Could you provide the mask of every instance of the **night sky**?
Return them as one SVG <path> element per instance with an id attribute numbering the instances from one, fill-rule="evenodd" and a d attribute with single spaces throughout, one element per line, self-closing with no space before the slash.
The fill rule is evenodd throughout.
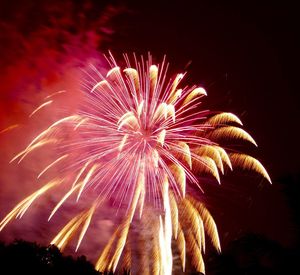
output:
<path id="1" fill-rule="evenodd" d="M 258 144 L 258 148 L 244 148 L 261 161 L 272 177 L 272 186 L 252 173 L 234 173 L 224 177 L 220 187 L 213 182 L 204 185 L 206 192 L 204 199 L 215 218 L 219 227 L 222 244 L 226 246 L 230 241 L 250 232 L 261 234 L 285 246 L 294 247 L 299 240 L 299 214 L 296 210 L 300 194 L 299 183 L 299 164 L 299 119 L 300 115 L 298 74 L 299 70 L 299 27 L 297 8 L 286 1 L 279 4 L 256 4 L 252 1 L 239 1 L 235 3 L 207 1 L 64 1 L 0 1 L 0 131 L 13 124 L 25 124 L 26 117 L 44 96 L 64 87 L 78 89 L 70 77 L 74 69 L 91 60 L 103 59 L 101 54 L 110 51 L 120 60 L 124 52 L 142 54 L 151 53 L 155 61 L 160 62 L 165 53 L 171 66 L 171 72 L 188 71 L 187 83 L 201 85 L 207 89 L 208 97 L 204 104 L 206 109 L 233 112 L 241 118 L 247 131 L 252 135 Z M 31 139 L 24 134 L 19 133 L 2 133 L 0 138 L 1 146 L 0 209 L 1 218 L 23 195 L 20 185 L 20 179 L 28 174 L 22 167 L 19 173 L 7 164 L 10 158 Z M 11 234 L 0 234 L 0 239 L 20 238 L 20 231 L 14 229 Z M 30 177 L 23 185 L 25 191 L 30 189 Z M 43 232 L 37 239 L 48 235 Z M 18 181 L 18 187 L 12 187 Z"/>

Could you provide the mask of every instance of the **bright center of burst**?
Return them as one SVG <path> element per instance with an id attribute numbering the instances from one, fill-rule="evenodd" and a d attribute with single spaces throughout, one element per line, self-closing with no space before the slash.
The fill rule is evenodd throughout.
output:
<path id="1" fill-rule="evenodd" d="M 139 139 L 141 143 L 146 145 L 146 144 L 150 146 L 151 147 L 155 146 L 155 136 L 154 138 L 152 129 L 139 129 L 141 130 L 137 132 L 137 139 Z"/>

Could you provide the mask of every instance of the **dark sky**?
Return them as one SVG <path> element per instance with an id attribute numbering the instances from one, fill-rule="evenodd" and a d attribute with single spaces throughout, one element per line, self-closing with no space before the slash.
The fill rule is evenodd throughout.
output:
<path id="1" fill-rule="evenodd" d="M 296 210 L 299 194 L 299 143 L 300 137 L 299 122 L 300 114 L 298 74 L 299 70 L 299 20 L 296 7 L 289 1 L 268 4 L 251 1 L 237 1 L 233 3 L 227 1 L 161 1 L 140 1 L 140 4 L 129 4 L 129 12 L 115 18 L 115 31 L 107 47 L 114 52 L 132 52 L 143 53 L 148 50 L 159 59 L 163 54 L 167 54 L 168 59 L 175 70 L 187 69 L 190 82 L 202 84 L 208 90 L 207 108 L 214 110 L 224 110 L 233 112 L 240 116 L 246 128 L 254 137 L 258 144 L 258 149 L 250 152 L 264 163 L 272 178 L 274 185 L 270 188 L 256 178 L 225 178 L 221 188 L 206 187 L 206 197 L 212 206 L 212 210 L 223 224 L 223 241 L 231 240 L 247 232 L 257 232 L 289 245 L 293 245 L 299 233 L 299 214 Z"/>
<path id="2" fill-rule="evenodd" d="M 297 144 L 300 138 L 297 123 L 299 116 L 299 96 L 297 78 L 299 57 L 297 40 L 299 33 L 298 22 L 296 12 L 296 7 L 286 3 L 276 4 L 256 4 L 251 1 L 244 1 L 234 4 L 226 2 L 215 4 L 210 3 L 216 1 L 160 1 L 141 1 L 141 5 L 129 5 L 133 12 L 117 17 L 116 30 L 108 47 L 114 51 L 130 51 L 144 52 L 148 50 L 155 56 L 161 57 L 165 53 L 174 68 L 181 69 L 192 60 L 191 65 L 187 68 L 192 81 L 202 83 L 207 89 L 209 94 L 210 108 L 225 108 L 235 112 L 241 116 L 247 128 L 254 136 L 261 147 L 259 151 L 274 179 L 283 174 L 297 173 L 299 168 L 298 156 L 300 152 Z"/>
<path id="3" fill-rule="evenodd" d="M 84 63 L 87 56 L 97 57 L 97 53 L 111 51 L 120 59 L 123 52 L 144 54 L 149 51 L 159 63 L 165 53 L 170 62 L 173 73 L 184 70 L 188 72 L 187 82 L 204 85 L 209 95 L 205 104 L 208 109 L 233 112 L 241 118 L 247 130 L 255 139 L 259 146 L 257 150 L 248 150 L 265 165 L 273 181 L 272 187 L 258 178 L 250 175 L 248 179 L 237 174 L 237 180 L 229 176 L 225 178 L 222 187 L 207 187 L 208 201 L 221 229 L 221 238 L 225 243 L 249 231 L 261 233 L 286 245 L 293 245 L 299 231 L 299 222 L 296 211 L 299 174 L 299 109 L 299 94 L 298 81 L 299 55 L 298 50 L 299 26 L 297 8 L 286 1 L 279 4 L 256 4 L 252 1 L 239 1 L 235 2 L 193 1 L 66 1 L 0 1 L 0 49 L 1 111 L 1 127 L 5 128 L 16 120 L 21 121 L 28 108 L 23 106 L 39 97 L 32 90 L 32 85 L 43 87 L 57 82 L 67 70 L 79 60 Z M 8 145 L 8 140 L 1 140 L 4 155 L 12 154 L 12 150 L 3 147 Z M 2 182 L 9 177 L 2 177 Z"/>

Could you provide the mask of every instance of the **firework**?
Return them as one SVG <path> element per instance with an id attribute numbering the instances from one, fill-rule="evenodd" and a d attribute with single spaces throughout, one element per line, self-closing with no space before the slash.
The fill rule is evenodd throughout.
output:
<path id="1" fill-rule="evenodd" d="M 184 272 L 188 253 L 195 269 L 200 272 L 205 272 L 203 257 L 205 250 L 205 236 L 209 237 L 213 246 L 219 251 L 221 250 L 217 227 L 209 211 L 186 189 L 187 185 L 194 185 L 201 193 L 202 188 L 198 181 L 199 175 L 210 174 L 220 183 L 220 174 L 237 166 L 255 171 L 271 182 L 267 172 L 260 162 L 255 158 L 223 148 L 219 142 L 224 139 L 240 139 L 257 146 L 253 138 L 241 128 L 242 123 L 238 117 L 231 113 L 214 113 L 201 109 L 201 102 L 207 94 L 203 87 L 194 87 L 180 86 L 185 73 L 178 74 L 169 80 L 167 76 L 168 65 L 165 60 L 158 66 L 152 64 L 151 55 L 147 61 L 134 57 L 133 66 L 125 54 L 125 68 L 119 67 L 112 56 L 107 59 L 111 67 L 105 76 L 91 65 L 91 71 L 87 72 L 82 84 L 85 101 L 76 111 L 55 121 L 34 138 L 25 149 L 12 158 L 11 162 L 20 162 L 31 154 L 38 154 L 41 147 L 51 146 L 58 149 L 56 158 L 43 169 L 37 172 L 37 179 L 41 178 L 57 165 L 62 168 L 62 175 L 46 183 L 38 190 L 20 202 L 0 223 L 0 231 L 15 218 L 21 218 L 36 199 L 59 186 L 65 187 L 65 193 L 49 215 L 49 220 L 71 196 L 76 196 L 76 201 L 88 196 L 87 190 L 93 189 L 96 194 L 96 199 L 86 198 L 89 206 L 70 220 L 50 242 L 62 250 L 74 236 L 78 236 L 77 251 L 95 215 L 105 201 L 112 199 L 120 206 L 126 205 L 121 221 L 101 253 L 95 267 L 101 271 L 114 271 L 118 268 L 130 269 L 134 256 L 131 249 L 132 241 L 129 234 L 133 220 L 138 220 L 141 232 L 147 227 L 147 235 L 150 245 L 141 248 L 140 262 L 144 274 L 172 274 L 172 247 L 176 245 Z M 52 107 L 56 96 L 67 91 L 59 91 L 45 98 L 44 102 L 31 113 L 28 117 L 37 116 L 38 112 Z"/>

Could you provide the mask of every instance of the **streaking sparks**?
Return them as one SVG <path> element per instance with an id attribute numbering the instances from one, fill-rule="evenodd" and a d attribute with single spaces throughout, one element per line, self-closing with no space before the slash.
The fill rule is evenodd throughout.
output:
<path id="1" fill-rule="evenodd" d="M 49 214 L 49 222 L 71 196 L 75 197 L 74 205 L 81 200 L 85 201 L 87 206 L 66 223 L 50 243 L 62 250 L 77 236 L 76 252 L 79 248 L 103 203 L 112 200 L 119 208 L 121 216 L 111 237 L 101 252 L 94 268 L 102 272 L 114 272 L 121 268 L 131 269 L 135 259 L 132 255 L 130 232 L 134 221 L 143 228 L 147 227 L 147 247 L 142 248 L 140 260 L 145 274 L 172 274 L 172 265 L 173 261 L 172 248 L 176 244 L 183 272 L 188 258 L 197 272 L 206 272 L 203 257 L 206 246 L 205 236 L 209 237 L 211 243 L 217 251 L 221 252 L 221 247 L 216 223 L 204 204 L 198 201 L 188 186 L 193 185 L 201 192 L 202 188 L 198 180 L 200 175 L 214 178 L 217 183 L 221 183 L 221 176 L 226 172 L 236 167 L 254 171 L 271 183 L 271 179 L 262 164 L 251 156 L 231 151 L 229 141 L 238 139 L 256 146 L 255 140 L 243 129 L 241 120 L 234 114 L 226 112 L 222 113 L 213 113 L 200 107 L 207 94 L 203 87 L 182 85 L 187 73 L 181 72 L 168 80 L 167 75 L 169 65 L 164 58 L 161 64 L 152 64 L 152 57 L 139 59 L 134 55 L 133 62 L 125 55 L 126 66 L 118 65 L 111 54 L 107 59 L 111 68 L 104 77 L 93 65 L 82 81 L 84 101 L 77 110 L 62 117 L 43 130 L 20 152 L 13 156 L 10 162 L 20 163 L 24 159 L 49 147 L 57 149 L 55 158 L 37 172 L 36 177 L 40 181 L 47 177 L 54 168 L 59 168 L 59 177 L 46 182 L 42 187 L 24 199 L 4 217 L 0 224 L 0 231 L 11 221 L 24 215 L 35 200 L 59 186 L 66 191 Z M 53 108 L 52 99 L 43 103 L 28 116 L 31 117 L 43 108 Z M 53 98 L 60 94 L 65 94 L 64 90 L 49 95 L 45 99 Z M 3 133 L 18 126 L 14 125 L 1 131 Z M 96 193 L 95 197 L 89 197 L 90 190 Z"/>

